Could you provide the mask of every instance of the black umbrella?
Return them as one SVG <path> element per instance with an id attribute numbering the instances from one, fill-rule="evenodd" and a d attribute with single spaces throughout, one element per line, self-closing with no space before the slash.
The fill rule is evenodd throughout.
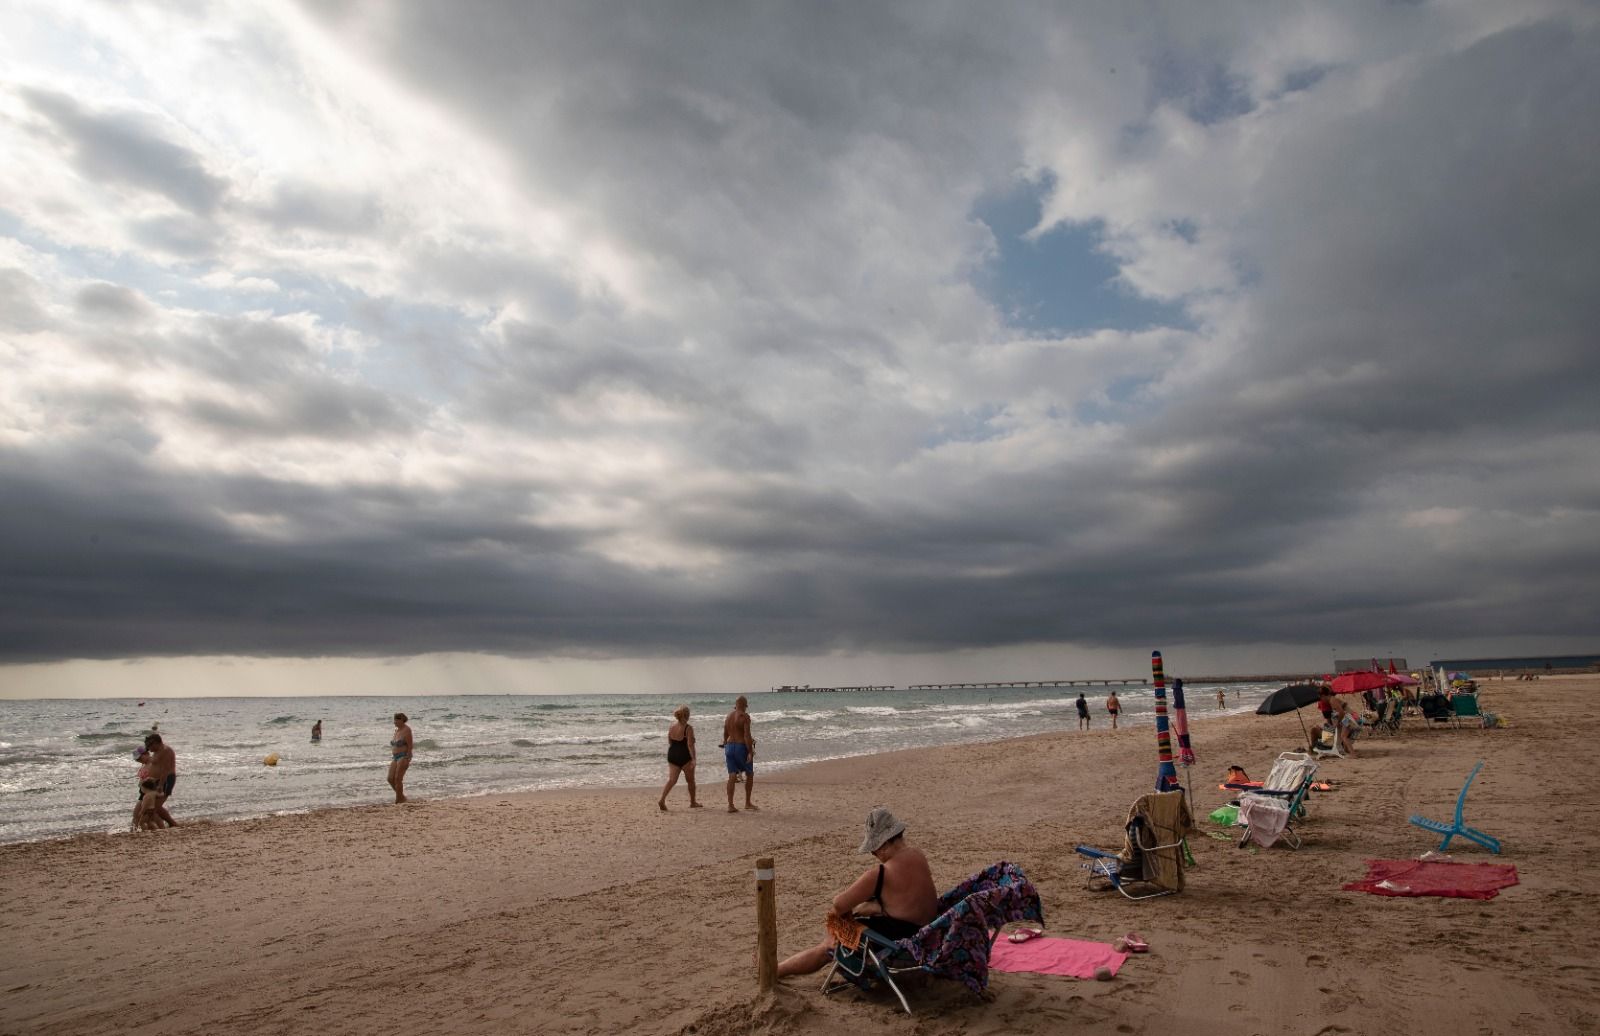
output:
<path id="1" fill-rule="evenodd" d="M 1258 705 L 1257 714 L 1274 715 L 1294 711 L 1300 720 L 1304 732 L 1309 738 L 1303 719 L 1299 717 L 1298 709 L 1317 702 L 1322 691 L 1320 685 L 1305 683 L 1286 685 L 1270 694 Z"/>

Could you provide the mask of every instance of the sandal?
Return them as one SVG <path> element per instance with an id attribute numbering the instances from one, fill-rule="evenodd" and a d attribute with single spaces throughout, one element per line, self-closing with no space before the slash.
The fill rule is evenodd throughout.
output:
<path id="1" fill-rule="evenodd" d="M 1043 935 L 1043 930 L 1040 928 L 1028 927 L 1021 927 L 1011 932 L 1008 936 L 1008 941 L 1015 943 L 1022 943 Z"/>
<path id="2" fill-rule="evenodd" d="M 1121 941 L 1125 944 L 1127 952 L 1134 953 L 1143 953 L 1148 952 L 1149 946 L 1137 933 L 1128 933 Z"/>

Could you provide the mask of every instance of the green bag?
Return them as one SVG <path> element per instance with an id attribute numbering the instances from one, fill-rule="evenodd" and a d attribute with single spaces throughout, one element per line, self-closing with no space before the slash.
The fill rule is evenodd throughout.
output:
<path id="1" fill-rule="evenodd" d="M 1210 820 L 1223 826 L 1235 826 L 1237 822 L 1238 807 L 1233 805 L 1225 805 L 1212 812 L 1209 816 Z"/>

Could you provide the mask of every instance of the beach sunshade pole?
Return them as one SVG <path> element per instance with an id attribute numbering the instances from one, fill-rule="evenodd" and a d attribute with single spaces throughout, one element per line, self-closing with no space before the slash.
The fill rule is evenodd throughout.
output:
<path id="1" fill-rule="evenodd" d="M 1151 660 L 1155 700 L 1155 718 L 1157 734 L 1159 764 L 1156 791 L 1161 792 L 1172 790 L 1178 786 L 1176 771 L 1174 765 L 1169 728 L 1162 657 L 1160 651 L 1153 651 Z"/>

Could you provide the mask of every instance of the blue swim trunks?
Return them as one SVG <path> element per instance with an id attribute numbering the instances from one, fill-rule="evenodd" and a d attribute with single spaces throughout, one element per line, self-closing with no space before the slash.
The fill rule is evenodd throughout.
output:
<path id="1" fill-rule="evenodd" d="M 726 765 L 728 774 L 744 773 L 753 775 L 753 765 L 750 761 L 748 747 L 745 743 L 729 742 L 724 747 Z"/>

